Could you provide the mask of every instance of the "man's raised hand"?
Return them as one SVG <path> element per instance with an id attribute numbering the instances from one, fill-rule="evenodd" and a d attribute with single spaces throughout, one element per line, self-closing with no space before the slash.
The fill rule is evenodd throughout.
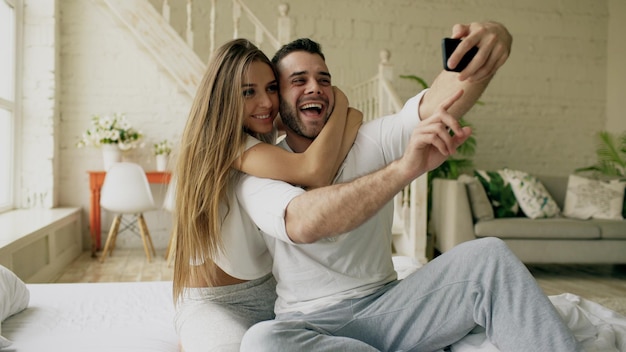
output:
<path id="1" fill-rule="evenodd" d="M 415 178 L 426 172 L 430 171 L 439 166 L 451 155 L 455 153 L 457 148 L 468 139 L 472 132 L 470 127 L 462 127 L 454 116 L 448 113 L 448 109 L 458 100 L 462 97 L 463 91 L 459 90 L 439 105 L 433 115 L 426 119 L 421 121 L 413 131 L 406 150 L 400 161 L 411 173 Z"/>
<path id="2" fill-rule="evenodd" d="M 484 23 L 472 23 L 468 25 L 460 24 L 456 24 L 453 28 L 452 38 L 459 39 L 463 39 L 449 59 L 447 65 L 454 68 L 458 64 L 465 53 L 475 46 L 478 47 L 478 51 L 468 66 L 459 75 L 460 80 L 468 80 L 472 82 L 478 82 L 491 76 L 505 63 L 510 54 L 512 43 L 512 37 L 508 31 L 502 24 L 495 22 L 486 22 Z"/>

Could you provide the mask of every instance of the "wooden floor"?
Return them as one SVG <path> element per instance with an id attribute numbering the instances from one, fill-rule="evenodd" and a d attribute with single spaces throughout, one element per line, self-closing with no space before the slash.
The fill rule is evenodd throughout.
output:
<path id="1" fill-rule="evenodd" d="M 602 265 L 539 265 L 534 266 L 528 266 L 530 271 L 538 282 L 546 294 L 551 295 L 567 292 L 573 293 L 585 297 L 617 297 L 626 298 L 626 267 L 622 266 Z"/>
<path id="2" fill-rule="evenodd" d="M 164 258 L 164 250 L 157 250 L 157 254 L 152 259 L 149 264 L 143 249 L 115 249 L 113 256 L 108 256 L 102 264 L 97 257 L 92 259 L 90 251 L 83 252 L 82 255 L 75 260 L 56 281 L 59 283 L 90 282 L 123 282 L 146 281 L 171 281 L 173 278 L 173 263 L 169 268 Z M 100 256 L 101 252 L 97 254 Z"/>
<path id="3" fill-rule="evenodd" d="M 626 266 L 600 265 L 537 265 L 535 266 L 529 266 L 529 269 L 543 290 L 547 295 L 555 295 L 563 293 L 572 293 L 601 304 L 621 314 L 626 316 Z"/>
<path id="4" fill-rule="evenodd" d="M 547 295 L 555 295 L 563 293 L 572 293 L 602 304 L 626 316 L 626 266 L 596 265 L 542 265 L 540 266 L 529 266 L 529 269 Z M 110 282 L 145 281 L 171 281 L 173 274 L 173 264 L 169 268 L 164 258 L 164 250 L 158 251 L 151 263 L 147 262 L 144 252 L 140 249 L 116 249 L 112 257 L 108 257 L 103 264 L 97 259 L 91 257 L 90 252 L 84 252 L 77 260 L 72 263 L 56 282 L 62 283 L 79 282 Z"/>

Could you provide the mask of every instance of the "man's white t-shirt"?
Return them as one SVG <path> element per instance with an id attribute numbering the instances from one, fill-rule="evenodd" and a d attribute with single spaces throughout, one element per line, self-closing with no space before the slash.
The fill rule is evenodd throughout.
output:
<path id="1" fill-rule="evenodd" d="M 284 218 L 286 208 L 290 201 L 306 191 L 284 182 L 244 175 L 240 180 L 236 191 L 240 204 L 264 234 L 267 245 L 274 259 L 273 273 L 277 281 L 278 298 L 275 307 L 276 314 L 298 311 L 306 313 L 337 303 L 341 300 L 366 296 L 396 278 L 391 257 L 393 203 L 389 202 L 374 216 L 352 231 L 338 236 L 321 240 L 311 244 L 294 244 L 286 233 Z M 363 125 L 334 182 L 339 183 L 346 182 L 377 170 L 401 157 L 413 130 L 419 122 L 418 107 L 424 91 L 408 101 L 399 113 L 374 120 Z M 353 205 L 345 204 L 347 208 Z"/>

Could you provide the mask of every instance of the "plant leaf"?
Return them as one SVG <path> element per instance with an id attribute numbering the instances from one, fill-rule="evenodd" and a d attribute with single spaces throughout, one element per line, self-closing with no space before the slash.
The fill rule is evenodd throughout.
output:
<path id="1" fill-rule="evenodd" d="M 607 162 L 612 162 L 617 164 L 621 166 L 626 166 L 626 160 L 622 160 L 618 146 L 616 141 L 614 137 L 609 133 L 605 131 L 599 132 L 600 141 L 597 148 L 597 154 L 600 161 Z"/>
<path id="2" fill-rule="evenodd" d="M 421 85 L 424 88 L 422 89 L 427 89 L 429 86 L 427 82 L 422 78 L 415 75 L 401 75 L 398 77 L 405 79 L 413 80 L 414 81 Z"/>
<path id="3" fill-rule="evenodd" d="M 626 176 L 626 133 L 623 133 L 621 136 L 617 137 L 607 131 L 600 131 L 597 135 L 596 153 L 597 161 L 595 165 L 576 169 L 575 172 L 585 172 L 590 171 L 597 175 L 602 175 L 612 177 L 618 176 L 622 178 Z"/>

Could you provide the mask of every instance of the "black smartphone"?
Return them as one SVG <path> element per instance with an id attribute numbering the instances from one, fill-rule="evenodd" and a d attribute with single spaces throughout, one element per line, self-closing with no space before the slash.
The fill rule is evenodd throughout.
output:
<path id="1" fill-rule="evenodd" d="M 456 67 L 452 69 L 448 67 L 447 63 L 449 58 L 460 43 L 462 39 L 444 38 L 442 42 L 443 65 L 445 70 L 455 72 L 460 72 L 467 67 L 479 49 L 475 46 L 470 49 L 463 57 L 459 63 Z"/>

